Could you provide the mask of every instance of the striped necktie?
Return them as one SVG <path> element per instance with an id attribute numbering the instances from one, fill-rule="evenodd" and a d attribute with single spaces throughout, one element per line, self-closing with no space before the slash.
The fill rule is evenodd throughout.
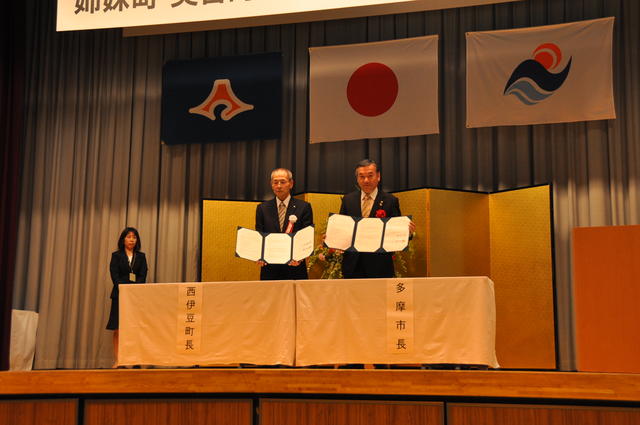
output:
<path id="1" fill-rule="evenodd" d="M 370 195 L 369 194 L 365 194 L 364 199 L 362 203 L 362 209 L 361 207 L 362 213 L 362 217 L 369 217 L 371 210 L 373 201 Z"/>
<path id="2" fill-rule="evenodd" d="M 278 211 L 278 215 L 280 228 L 281 231 L 284 231 L 284 224 L 286 212 L 286 208 L 285 203 L 281 201 L 279 205 Z"/>

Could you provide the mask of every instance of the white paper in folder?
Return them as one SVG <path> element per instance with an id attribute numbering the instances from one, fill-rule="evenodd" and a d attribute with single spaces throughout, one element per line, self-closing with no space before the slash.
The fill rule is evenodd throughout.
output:
<path id="1" fill-rule="evenodd" d="M 246 228 L 238 227 L 237 233 L 235 253 L 237 257 L 243 258 L 253 261 L 263 260 L 268 264 L 286 264 L 293 260 L 300 261 L 310 256 L 313 251 L 314 243 L 314 226 L 308 226 L 292 234 L 282 233 L 263 233 Z"/>
<path id="2" fill-rule="evenodd" d="M 362 218 L 336 214 L 332 214 L 328 220 L 325 243 L 330 248 L 358 252 L 376 252 L 380 253 L 402 251 L 408 246 L 410 216 L 405 216 L 386 218 Z"/>

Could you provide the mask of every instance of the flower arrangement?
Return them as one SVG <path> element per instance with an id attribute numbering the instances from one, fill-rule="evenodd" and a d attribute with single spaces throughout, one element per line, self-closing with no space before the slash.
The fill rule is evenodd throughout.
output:
<path id="1" fill-rule="evenodd" d="M 322 269 L 320 279 L 343 279 L 342 268 L 343 251 L 327 247 L 322 240 L 315 248 L 311 255 L 307 260 L 307 268 L 310 272 L 313 267 Z M 408 269 L 407 264 L 412 261 L 415 255 L 415 249 L 412 244 L 412 240 L 410 238 L 408 248 L 401 252 L 395 252 L 392 256 L 395 272 L 395 277 L 401 277 L 406 276 Z M 376 218 L 385 218 L 386 214 L 384 210 L 380 209 L 376 211 Z M 327 223 L 325 222 L 323 226 L 318 228 L 319 234 L 325 234 Z"/>
<path id="2" fill-rule="evenodd" d="M 343 277 L 342 272 L 342 264 L 343 252 L 341 251 L 326 247 L 322 242 L 314 250 L 307 263 L 307 267 L 309 271 L 315 264 L 318 264 L 322 269 L 321 279 L 340 279 Z"/>

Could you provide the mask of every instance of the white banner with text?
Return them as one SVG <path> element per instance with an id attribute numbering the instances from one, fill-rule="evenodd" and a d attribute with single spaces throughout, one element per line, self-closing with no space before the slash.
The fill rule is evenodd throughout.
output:
<path id="1" fill-rule="evenodd" d="M 289 23 L 387 14 L 426 10 L 432 10 L 517 1 L 521 0 L 317 0 L 280 0 L 276 1 L 254 0 L 58 0 L 57 15 L 57 31 L 83 30 L 109 28 L 155 26 L 159 25 L 208 22 L 217 24 L 204 28 L 200 25 L 198 30 Z M 189 28 L 181 28 L 183 32 Z"/>

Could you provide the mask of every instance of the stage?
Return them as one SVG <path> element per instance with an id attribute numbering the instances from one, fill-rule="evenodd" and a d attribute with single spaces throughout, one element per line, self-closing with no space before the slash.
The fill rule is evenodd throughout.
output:
<path id="1" fill-rule="evenodd" d="M 640 375 L 628 374 L 485 370 L 357 369 L 255 368 L 190 368 L 186 369 L 139 369 L 61 370 L 0 373 L 0 423 L 16 425 L 45 423 L 57 425 L 157 424 L 274 425 L 341 425 L 364 424 L 431 425 L 582 424 L 615 425 L 640 423 Z"/>
<path id="2" fill-rule="evenodd" d="M 442 370 L 314 369 L 296 368 L 190 368 L 186 369 L 114 369 L 92 370 L 61 370 L 0 373 L 0 393 L 3 397 L 33 395 L 54 395 L 83 396 L 95 394 L 112 395 L 139 394 L 236 394 L 255 395 L 266 394 L 360 396 L 452 397 L 537 399 L 612 402 L 640 402 L 640 374 L 622 374 L 565 372 Z"/>

